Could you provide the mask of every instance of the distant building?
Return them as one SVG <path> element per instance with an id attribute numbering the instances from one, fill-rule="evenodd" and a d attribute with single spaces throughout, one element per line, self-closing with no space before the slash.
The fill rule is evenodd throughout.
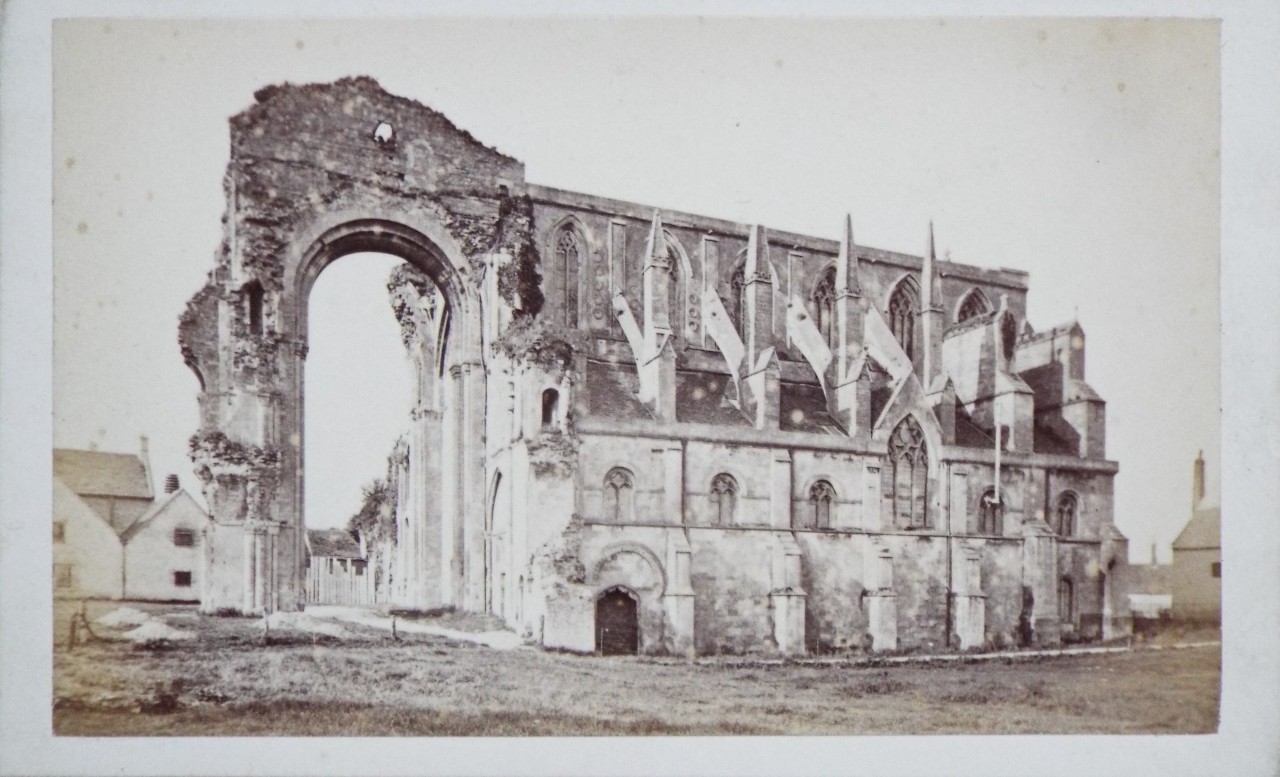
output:
<path id="1" fill-rule="evenodd" d="M 165 495 L 155 498 L 147 441 L 143 436 L 138 454 L 66 449 L 54 449 L 53 547 L 55 597 L 68 597 L 199 601 L 200 593 L 199 548 L 208 518 L 202 508 L 182 489 L 175 474 L 166 478 Z"/>
<path id="2" fill-rule="evenodd" d="M 311 530 L 306 531 L 307 604 L 363 605 L 374 603 L 374 577 L 366 573 L 367 562 L 362 544 L 348 531 L 341 529 Z"/>
<path id="3" fill-rule="evenodd" d="M 1195 462 L 1193 472 L 1193 509 L 1190 519 L 1173 543 L 1172 586 L 1173 603 L 1172 608 L 1173 618 L 1180 620 L 1209 621 L 1221 622 L 1221 579 L 1222 569 L 1220 507 L 1204 505 L 1205 481 L 1205 465 L 1202 453 Z"/>
<path id="4" fill-rule="evenodd" d="M 119 538 L 105 520 L 59 478 L 53 480 L 53 581 L 55 598 L 121 598 L 123 589 L 122 546 Z"/>

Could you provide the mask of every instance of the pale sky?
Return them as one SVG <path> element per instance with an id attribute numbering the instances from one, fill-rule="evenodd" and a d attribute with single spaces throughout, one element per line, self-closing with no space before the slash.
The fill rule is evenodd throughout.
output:
<path id="1" fill-rule="evenodd" d="M 1088 336 L 1087 379 L 1108 403 L 1108 456 L 1120 462 L 1115 515 L 1138 560 L 1175 536 L 1189 515 L 1191 462 L 1203 448 L 1216 500 L 1219 461 L 1218 214 L 1218 37 L 1214 22 L 1060 20 L 680 20 L 509 19 L 372 22 L 144 22 L 85 20 L 59 22 L 54 33 L 55 445 L 129 451 L 147 433 L 157 476 L 176 471 L 190 490 L 198 490 L 184 447 L 197 425 L 196 380 L 182 363 L 176 343 L 176 318 L 212 266 L 224 207 L 221 182 L 228 155 L 228 117 L 248 107 L 261 85 L 371 75 L 391 92 L 429 104 L 482 141 L 525 162 L 529 182 L 833 238 L 849 211 L 859 244 L 919 254 L 933 218 L 939 250 L 964 263 L 1029 271 L 1028 316 L 1038 330 L 1078 317 Z M 312 348 L 307 367 L 308 519 L 311 526 L 341 525 L 358 506 L 360 485 L 379 475 L 407 400 L 407 374 L 383 287 L 390 259 L 353 256 L 325 271 L 312 298 Z"/>

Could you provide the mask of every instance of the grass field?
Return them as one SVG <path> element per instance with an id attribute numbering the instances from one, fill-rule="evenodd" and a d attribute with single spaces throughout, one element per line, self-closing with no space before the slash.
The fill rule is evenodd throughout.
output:
<path id="1" fill-rule="evenodd" d="M 60 602 L 55 617 L 53 723 L 58 735 L 510 735 L 1045 733 L 1210 733 L 1217 729 L 1221 653 L 1217 647 L 1133 651 L 1120 654 L 963 663 L 859 667 L 836 663 L 771 663 L 742 659 L 694 662 L 638 657 L 571 656 L 526 648 L 503 651 L 423 634 L 404 634 L 395 642 L 386 632 L 345 624 L 352 634 L 343 640 L 275 630 L 265 645 L 258 619 L 199 617 L 191 606 L 129 605 L 161 615 L 175 627 L 195 631 L 200 638 L 162 648 L 140 648 L 126 642 L 98 640 L 67 650 L 65 641 L 72 604 Z M 116 603 L 89 603 L 91 620 L 116 608 Z"/>

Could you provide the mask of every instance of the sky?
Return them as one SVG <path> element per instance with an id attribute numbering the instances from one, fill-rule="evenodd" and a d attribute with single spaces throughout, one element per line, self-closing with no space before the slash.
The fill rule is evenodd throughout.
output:
<path id="1" fill-rule="evenodd" d="M 132 451 L 146 434 L 157 479 L 171 471 L 198 492 L 184 445 L 197 426 L 196 381 L 177 353 L 176 319 L 213 265 L 224 205 L 221 182 L 228 155 L 228 118 L 252 105 L 254 90 L 271 83 L 327 81 L 359 73 L 438 110 L 482 141 L 525 162 L 529 182 L 832 238 L 850 212 L 858 244 L 920 254 L 932 218 L 940 251 L 963 263 L 1029 271 L 1028 317 L 1041 329 L 1078 318 L 1087 334 L 1087 380 L 1108 402 L 1108 456 L 1120 462 L 1115 515 L 1136 560 L 1149 559 L 1152 542 L 1167 546 L 1189 516 L 1192 462 L 1200 449 L 1208 460 L 1210 501 L 1217 500 L 1219 458 L 1219 256 L 1218 37 L 1214 22 L 1086 20 L 756 20 L 688 17 L 663 19 L 526 19 L 275 22 L 68 20 L 54 28 L 54 445 Z M 408 376 L 384 288 L 390 258 L 348 257 L 324 272 L 312 297 L 307 396 L 308 524 L 339 526 L 358 508 L 360 485 L 381 474 L 408 394 Z"/>

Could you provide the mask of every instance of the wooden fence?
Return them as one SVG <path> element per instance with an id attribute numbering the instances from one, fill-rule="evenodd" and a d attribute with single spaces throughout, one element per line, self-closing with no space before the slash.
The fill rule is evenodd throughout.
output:
<path id="1" fill-rule="evenodd" d="M 373 605 L 375 600 L 374 576 L 367 570 L 362 574 L 357 574 L 352 570 L 337 569 L 330 573 L 323 565 L 314 563 L 307 569 L 306 590 L 306 603 L 311 604 L 320 604 L 362 606 Z"/>

